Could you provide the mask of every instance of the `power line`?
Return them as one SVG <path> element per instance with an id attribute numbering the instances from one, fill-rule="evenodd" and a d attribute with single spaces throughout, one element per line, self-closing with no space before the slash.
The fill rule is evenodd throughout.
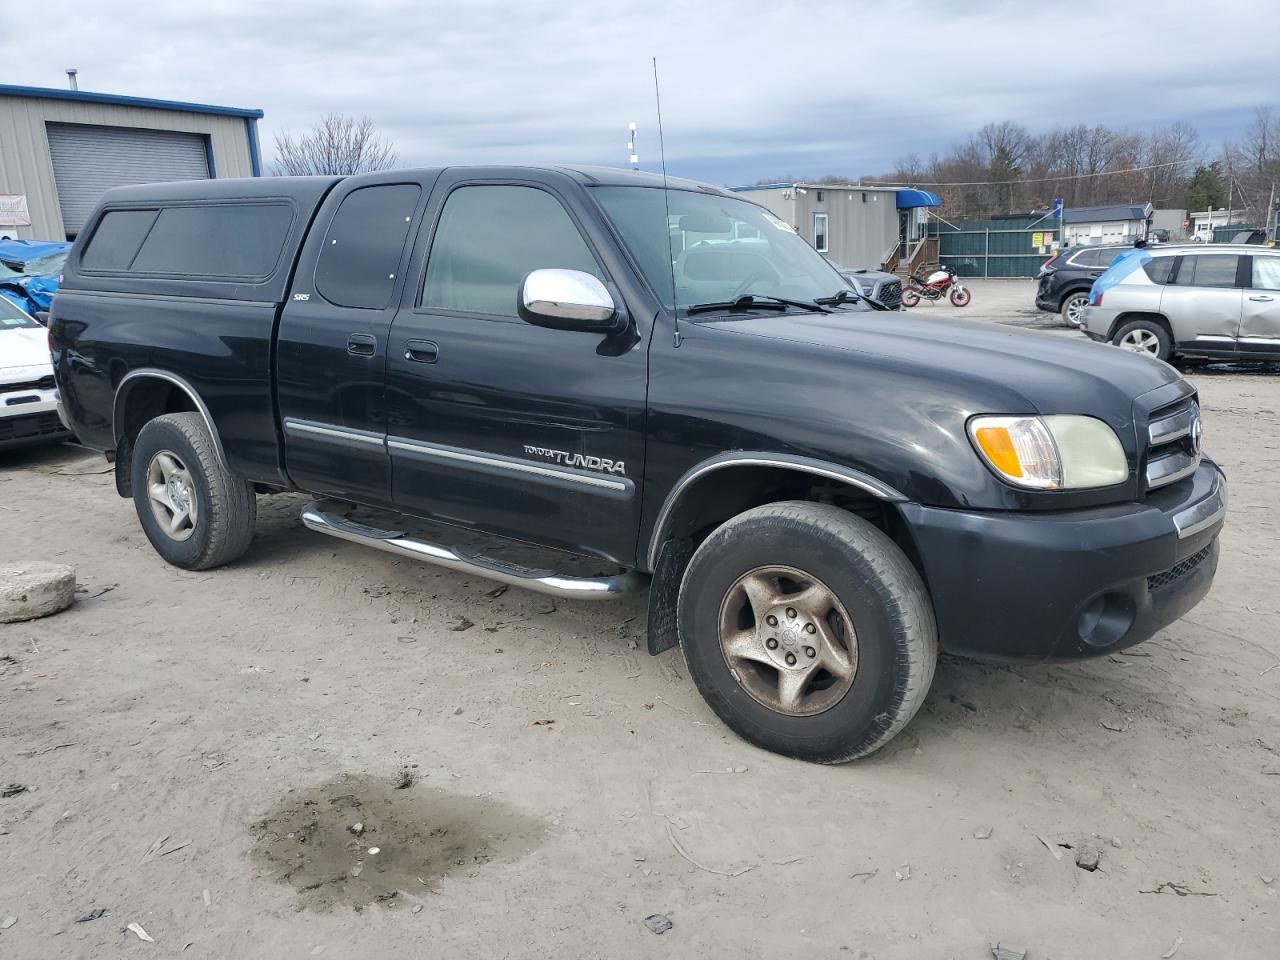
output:
<path id="1" fill-rule="evenodd" d="M 1094 173 L 1063 175 L 1041 178 L 1007 180 L 1003 181 L 935 182 L 913 180 L 909 182 L 900 183 L 877 181 L 867 186 L 938 186 L 942 187 L 955 186 L 987 186 L 1058 182 L 1132 173 L 1197 162 L 1197 158 L 1188 158 L 1179 160 L 1128 168 L 1121 170 L 1101 171 Z"/>

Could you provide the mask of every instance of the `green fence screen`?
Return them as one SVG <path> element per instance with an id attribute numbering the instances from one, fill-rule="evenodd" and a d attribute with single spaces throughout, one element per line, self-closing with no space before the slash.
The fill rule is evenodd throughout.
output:
<path id="1" fill-rule="evenodd" d="M 950 224 L 934 220 L 930 226 L 930 234 L 939 237 L 939 260 L 962 276 L 1007 278 L 1018 277 L 1035 277 L 1040 267 L 1053 254 L 1048 248 L 1054 240 L 1060 239 L 1057 220 L 1048 218 L 1028 217 L 993 220 L 964 220 Z"/>

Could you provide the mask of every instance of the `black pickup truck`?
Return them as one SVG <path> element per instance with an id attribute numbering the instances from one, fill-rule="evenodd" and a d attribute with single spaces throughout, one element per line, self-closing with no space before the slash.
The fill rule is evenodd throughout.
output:
<path id="1" fill-rule="evenodd" d="M 301 490 L 317 499 L 301 513 L 305 526 L 346 540 L 566 597 L 605 598 L 649 586 L 649 650 L 680 646 L 700 693 L 731 728 L 750 741 L 788 755 L 832 763 L 867 755 L 896 735 L 924 701 L 939 649 L 976 656 L 1040 661 L 1101 655 L 1139 642 L 1198 603 L 1214 578 L 1227 489 L 1219 469 L 1202 455 L 1197 391 L 1169 365 L 1109 348 L 1004 327 L 871 311 L 849 284 L 782 221 L 741 197 L 704 184 L 599 168 L 438 168 L 340 178 L 281 178 L 133 186 L 109 192 L 74 246 L 51 315 L 51 344 L 65 420 L 83 442 L 114 457 L 117 492 L 134 500 L 142 528 L 165 561 L 194 570 L 234 561 L 253 539 L 256 495 Z M 536 569 L 421 533 L 426 525 L 534 544 L 565 560 Z M 575 572 L 585 557 L 606 568 Z"/>

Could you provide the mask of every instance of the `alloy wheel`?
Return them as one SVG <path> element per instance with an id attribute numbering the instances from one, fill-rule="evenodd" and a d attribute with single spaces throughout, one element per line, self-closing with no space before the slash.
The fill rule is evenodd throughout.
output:
<path id="1" fill-rule="evenodd" d="M 1154 356 L 1158 356 L 1160 348 L 1159 338 L 1149 330 L 1141 329 L 1136 329 L 1130 331 L 1121 338 L 1118 344 L 1121 348 L 1134 352 L 1143 353 Z"/>
<path id="2" fill-rule="evenodd" d="M 1067 301 L 1065 316 L 1066 322 L 1073 327 L 1079 327 L 1083 319 L 1084 308 L 1087 302 L 1087 298 L 1083 297 L 1073 297 Z"/>
<path id="3" fill-rule="evenodd" d="M 194 533 L 198 517 L 198 501 L 193 480 L 188 469 L 177 455 L 167 450 L 161 450 L 152 457 L 147 469 L 147 487 L 148 497 L 154 518 L 167 536 L 176 541 L 185 541 Z"/>
<path id="4" fill-rule="evenodd" d="M 719 636 L 722 652 L 735 679 L 752 698 L 774 711 L 789 716 L 810 716 L 833 707 L 850 690 L 857 668 L 857 638 L 851 618 L 835 594 L 816 577 L 789 566 L 765 566 L 752 569 L 733 583 L 722 601 L 719 622 Z"/>

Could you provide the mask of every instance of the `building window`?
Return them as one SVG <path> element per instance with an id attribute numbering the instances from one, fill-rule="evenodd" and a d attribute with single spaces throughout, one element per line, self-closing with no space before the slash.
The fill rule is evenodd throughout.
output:
<path id="1" fill-rule="evenodd" d="M 824 191 L 820 190 L 817 193 L 817 202 L 824 202 L 825 196 Z"/>
<path id="2" fill-rule="evenodd" d="M 828 215 L 823 213 L 816 213 L 813 215 L 814 225 L 814 245 L 816 250 L 821 253 L 828 253 Z"/>

